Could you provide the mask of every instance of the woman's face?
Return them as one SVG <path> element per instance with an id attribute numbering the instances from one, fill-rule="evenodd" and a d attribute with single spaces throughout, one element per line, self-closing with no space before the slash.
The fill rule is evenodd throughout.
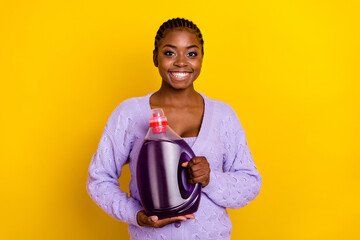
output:
<path id="1" fill-rule="evenodd" d="M 163 81 L 163 84 L 167 84 L 176 89 L 185 89 L 191 86 L 199 75 L 201 70 L 203 56 L 201 50 L 201 44 L 196 35 L 193 33 L 185 29 L 170 29 L 166 34 L 159 42 L 158 52 L 154 52 L 154 64 L 158 69 Z"/>

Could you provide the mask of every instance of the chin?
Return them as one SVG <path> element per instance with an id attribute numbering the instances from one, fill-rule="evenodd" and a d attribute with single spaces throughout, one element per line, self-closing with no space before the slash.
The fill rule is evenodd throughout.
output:
<path id="1" fill-rule="evenodd" d="M 190 84 L 186 83 L 187 84 L 183 83 L 185 84 L 171 84 L 170 86 L 175 89 L 179 90 L 183 90 L 189 88 L 193 86 L 193 85 L 191 82 Z"/>

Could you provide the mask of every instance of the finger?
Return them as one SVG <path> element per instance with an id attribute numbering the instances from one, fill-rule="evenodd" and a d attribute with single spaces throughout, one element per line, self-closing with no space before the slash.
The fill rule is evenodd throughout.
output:
<path id="1" fill-rule="evenodd" d="M 204 168 L 198 169 L 196 167 L 195 171 L 193 168 L 189 169 L 188 167 L 187 172 L 190 178 L 199 177 L 203 175 L 208 175 L 210 172 L 208 168 Z"/>
<path id="2" fill-rule="evenodd" d="M 154 216 L 147 217 L 149 218 L 147 219 L 151 222 L 157 222 L 158 221 L 158 217 L 154 215 Z"/>
<path id="3" fill-rule="evenodd" d="M 190 167 L 199 163 L 200 162 L 199 157 L 196 157 L 192 158 L 189 162 L 189 166 L 187 167 Z"/>
<path id="4" fill-rule="evenodd" d="M 149 217 L 145 215 L 147 217 L 143 219 L 143 222 L 145 226 L 154 226 L 158 220 L 158 217 L 156 216 L 149 216 Z"/>
<path id="5" fill-rule="evenodd" d="M 187 161 L 181 164 L 182 167 L 187 167 L 189 162 Z"/>
<path id="6" fill-rule="evenodd" d="M 188 167 L 190 168 L 192 172 L 203 171 L 203 172 L 207 172 L 209 169 L 208 165 L 204 164 L 199 164 L 195 165 L 191 166 L 193 167 Z"/>
<path id="7" fill-rule="evenodd" d="M 172 222 L 179 221 L 184 221 L 188 219 L 184 216 L 179 216 L 170 218 L 172 221 Z"/>
<path id="8" fill-rule="evenodd" d="M 199 183 L 203 186 L 206 186 L 207 185 L 209 180 L 208 176 L 202 176 L 198 177 L 189 179 L 189 181 L 187 181 L 191 184 L 194 184 Z"/>
<path id="9" fill-rule="evenodd" d="M 195 218 L 194 214 L 188 214 L 184 216 L 188 219 L 195 219 Z"/>
<path id="10" fill-rule="evenodd" d="M 204 157 L 196 157 L 192 158 L 189 162 L 189 166 L 187 167 L 192 167 L 193 165 L 204 164 L 208 164 L 208 162 L 206 158 Z"/>
<path id="11" fill-rule="evenodd" d="M 140 211 L 138 214 L 138 219 L 137 217 L 139 224 L 140 225 L 145 226 L 149 224 L 148 221 L 148 216 L 143 212 L 145 211 Z"/>
<path id="12" fill-rule="evenodd" d="M 193 177 L 189 179 L 191 182 L 191 183 L 195 184 L 193 183 L 198 183 L 204 181 L 208 178 L 206 175 L 200 175 L 202 176 L 194 177 Z"/>
<path id="13" fill-rule="evenodd" d="M 204 175 L 209 175 L 210 173 L 210 169 L 208 165 L 204 166 L 195 165 L 191 168 L 188 168 L 188 173 L 190 177 L 198 177 Z"/>
<path id="14" fill-rule="evenodd" d="M 166 225 L 179 221 L 184 221 L 188 219 L 184 216 L 177 216 L 179 217 L 174 217 L 162 219 L 158 220 L 155 224 L 154 222 L 154 227 L 156 227 L 160 228 Z"/>
<path id="15" fill-rule="evenodd" d="M 178 221 L 183 221 L 188 219 L 184 216 L 175 216 L 177 217 L 173 217 L 161 219 L 156 222 L 161 223 L 168 223 L 166 224 Z"/>

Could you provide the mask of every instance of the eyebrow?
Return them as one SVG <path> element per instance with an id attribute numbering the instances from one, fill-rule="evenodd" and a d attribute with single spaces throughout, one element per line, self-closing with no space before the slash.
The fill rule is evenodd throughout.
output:
<path id="1" fill-rule="evenodd" d="M 176 49 L 177 47 L 173 45 L 169 44 L 167 44 L 163 46 L 163 48 L 166 47 L 168 47 Z M 198 49 L 200 48 L 196 45 L 192 45 L 185 48 L 187 49 L 194 48 L 198 48 Z"/>

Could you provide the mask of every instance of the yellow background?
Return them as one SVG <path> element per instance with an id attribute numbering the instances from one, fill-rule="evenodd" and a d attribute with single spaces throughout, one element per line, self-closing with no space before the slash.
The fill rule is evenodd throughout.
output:
<path id="1" fill-rule="evenodd" d="M 263 186 L 259 197 L 243 209 L 229 210 L 233 225 L 232 239 L 360 239 L 360 193 L 359 189 L 360 151 L 360 101 L 359 92 L 360 34 L 359 1 L 304 0 L 238 1 L 80 1 L 76 0 L 34 1 L 1 1 L 0 6 L 1 152 L 0 188 L 0 239 L 128 239 L 127 225 L 112 218 L 95 205 L 87 194 L 85 186 L 88 166 L 108 117 L 118 104 L 129 97 L 142 96 L 159 88 L 161 80 L 152 62 L 153 40 L 160 24 L 170 18 L 179 16 L 191 19 L 200 27 L 205 39 L 205 57 L 202 71 L 195 88 L 209 97 L 227 102 L 235 109 L 247 133 L 248 141 L 258 168 L 263 177 Z M 123 189 L 128 190 L 129 173 L 125 166 L 125 174 L 120 180 Z"/>

